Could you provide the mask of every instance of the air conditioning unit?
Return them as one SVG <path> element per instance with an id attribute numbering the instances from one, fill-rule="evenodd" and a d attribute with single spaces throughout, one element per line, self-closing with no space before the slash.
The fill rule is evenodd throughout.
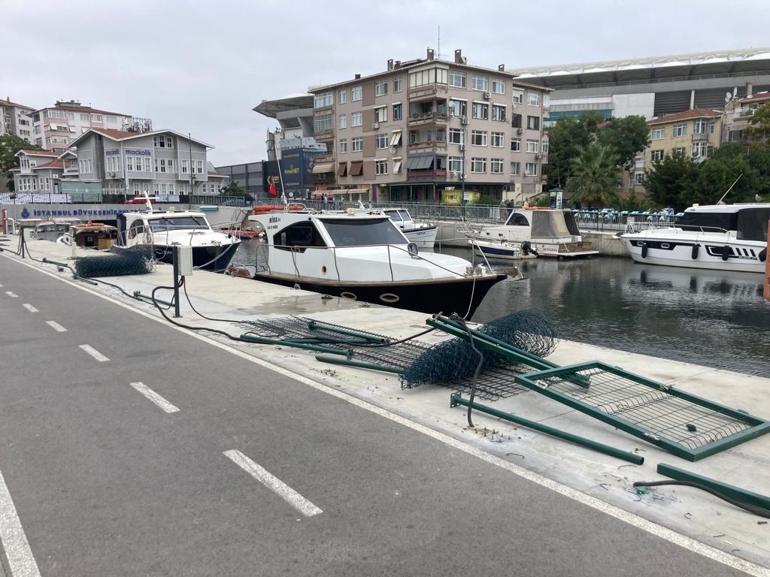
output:
<path id="1" fill-rule="evenodd" d="M 518 128 L 516 132 L 518 134 L 516 135 L 521 135 L 523 132 L 522 128 Z"/>
<path id="2" fill-rule="evenodd" d="M 379 129 L 380 127 L 380 123 L 378 122 L 374 122 L 372 126 L 373 126 L 373 129 Z"/>
<path id="3" fill-rule="evenodd" d="M 483 95 L 484 100 L 490 100 L 491 96 L 492 95 L 488 92 L 484 92 Z"/>
<path id="4" fill-rule="evenodd" d="M 460 144 L 459 146 L 459 150 L 462 151 L 466 150 L 465 149 L 465 145 L 464 144 Z"/>
<path id="5" fill-rule="evenodd" d="M 468 123 L 468 117 L 466 116 L 462 116 L 461 119 L 461 124 L 463 125 L 467 125 Z"/>

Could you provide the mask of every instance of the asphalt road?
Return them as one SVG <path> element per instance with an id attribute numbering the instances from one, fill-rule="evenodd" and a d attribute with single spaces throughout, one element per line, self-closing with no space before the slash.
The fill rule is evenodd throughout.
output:
<path id="1" fill-rule="evenodd" d="M 0 256 L 0 464 L 0 468 L 42 576 L 336 576 L 633 576 L 724 577 L 738 572 L 647 533 L 422 434 L 136 314 Z M 225 456 L 226 451 L 239 451 L 296 492 L 283 498 Z M 141 382 L 180 410 L 167 413 L 129 384 Z M 307 517 L 294 506 L 303 498 L 323 512 Z M 110 360 L 101 362 L 80 347 L 87 344 Z M 67 332 L 59 332 L 46 321 L 54 321 Z"/>

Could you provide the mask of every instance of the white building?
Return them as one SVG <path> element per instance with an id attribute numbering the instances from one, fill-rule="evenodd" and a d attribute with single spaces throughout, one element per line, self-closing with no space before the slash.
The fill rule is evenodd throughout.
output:
<path id="1" fill-rule="evenodd" d="M 33 122 L 31 114 L 34 112 L 34 108 L 11 101 L 9 97 L 4 100 L 0 99 L 0 135 L 5 134 L 14 134 L 32 143 L 32 138 Z"/>

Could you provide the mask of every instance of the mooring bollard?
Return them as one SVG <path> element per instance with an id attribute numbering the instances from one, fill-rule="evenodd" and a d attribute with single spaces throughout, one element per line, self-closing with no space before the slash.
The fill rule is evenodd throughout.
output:
<path id="1" fill-rule="evenodd" d="M 8 232 L 8 228 L 7 209 L 2 209 L 1 214 L 1 218 L 2 234 L 7 236 Z"/>

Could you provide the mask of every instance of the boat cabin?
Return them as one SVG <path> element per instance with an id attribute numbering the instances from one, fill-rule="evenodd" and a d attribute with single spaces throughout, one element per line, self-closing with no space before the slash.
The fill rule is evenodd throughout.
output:
<path id="1" fill-rule="evenodd" d="M 683 230 L 707 232 L 724 232 L 735 231 L 737 240 L 749 240 L 767 242 L 768 221 L 770 220 L 770 203 L 762 204 L 746 204 L 694 206 L 687 209 L 682 216 L 677 218 L 675 226 Z"/>
<path id="2" fill-rule="evenodd" d="M 152 212 L 139 212 L 133 213 L 129 212 L 118 215 L 118 228 L 120 232 L 121 244 L 127 246 L 135 244 L 144 244 L 152 241 L 145 237 L 161 233 L 172 233 L 176 231 L 197 231 L 195 230 L 206 231 L 212 230 L 204 214 L 200 212 L 182 211 L 174 213 L 166 211 L 156 211 Z"/>

